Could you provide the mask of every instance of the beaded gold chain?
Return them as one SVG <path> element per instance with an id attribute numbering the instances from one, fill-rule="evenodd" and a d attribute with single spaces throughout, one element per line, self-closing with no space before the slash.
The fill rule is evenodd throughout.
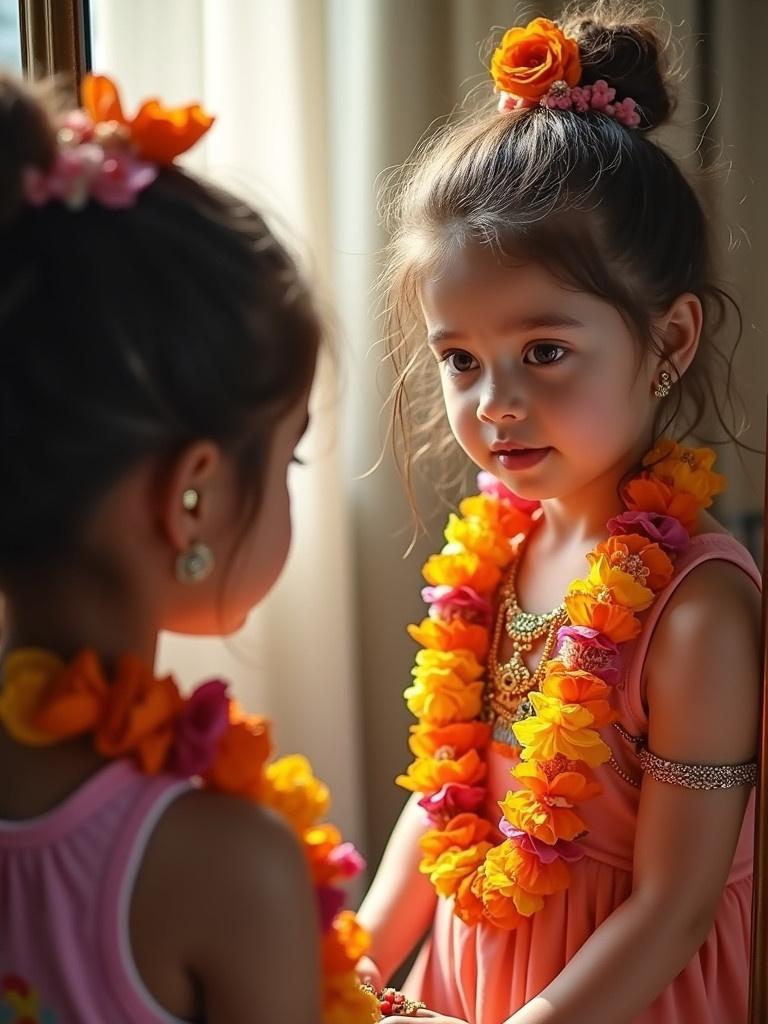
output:
<path id="1" fill-rule="evenodd" d="M 492 724 L 494 741 L 510 746 L 518 746 L 511 728 L 515 722 L 533 713 L 527 694 L 539 686 L 545 672 L 545 667 L 554 652 L 558 629 L 568 620 L 564 603 L 545 613 L 525 612 L 518 603 L 515 583 L 519 558 L 518 554 L 500 591 L 500 602 L 489 652 L 488 684 L 485 690 L 485 719 Z M 522 655 L 532 649 L 534 642 L 545 637 L 542 652 L 532 673 L 526 664 Z M 500 664 L 498 658 L 503 628 L 513 642 L 513 654 L 507 662 Z"/>

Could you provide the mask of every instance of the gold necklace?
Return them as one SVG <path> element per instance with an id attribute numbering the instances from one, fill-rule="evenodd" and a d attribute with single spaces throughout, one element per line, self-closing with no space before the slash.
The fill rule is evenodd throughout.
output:
<path id="1" fill-rule="evenodd" d="M 533 613 L 524 611 L 518 603 L 515 582 L 520 556 L 519 553 L 500 592 L 500 599 L 488 660 L 488 677 L 485 690 L 485 719 L 493 725 L 493 740 L 509 746 L 518 746 L 511 725 L 534 712 L 526 694 L 538 687 L 545 673 L 545 667 L 553 653 L 559 628 L 567 622 L 567 612 L 563 603 L 547 613 Z M 535 641 L 545 637 L 544 648 L 532 673 L 525 663 L 522 654 L 531 650 Z M 514 644 L 512 655 L 506 663 L 501 664 L 497 661 L 503 628 Z"/>

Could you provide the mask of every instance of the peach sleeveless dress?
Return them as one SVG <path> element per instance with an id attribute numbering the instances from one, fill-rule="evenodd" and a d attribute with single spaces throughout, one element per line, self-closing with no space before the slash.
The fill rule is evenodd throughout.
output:
<path id="1" fill-rule="evenodd" d="M 500 1024 L 543 990 L 556 976 L 601 923 L 631 894 L 633 845 L 640 790 L 607 765 L 599 771 L 603 794 L 579 808 L 590 832 L 583 841 L 587 856 L 571 867 L 572 879 L 569 889 L 548 898 L 543 909 L 517 930 L 506 932 L 484 924 L 468 927 L 453 915 L 449 901 L 439 900 L 431 936 L 423 948 L 403 989 L 410 997 L 423 999 L 430 1008 L 475 1024 Z M 749 801 L 730 875 L 710 934 L 694 958 L 650 1006 L 634 1018 L 632 1024 L 745 1024 L 747 1016 L 754 810 L 754 791 Z M 641 677 L 645 657 L 656 622 L 679 582 L 698 564 L 715 558 L 736 564 L 760 587 L 759 571 L 747 550 L 728 534 L 705 533 L 693 537 L 689 550 L 677 560 L 675 576 L 648 612 L 637 640 L 621 646 L 621 680 L 616 695 L 621 726 L 631 735 L 647 735 L 648 722 L 641 691 Z M 494 821 L 500 815 L 496 804 L 513 785 L 508 769 L 515 763 L 491 751 L 488 764 L 489 814 Z M 624 773 L 639 781 L 640 773 L 633 749 L 611 726 L 601 732 Z"/>

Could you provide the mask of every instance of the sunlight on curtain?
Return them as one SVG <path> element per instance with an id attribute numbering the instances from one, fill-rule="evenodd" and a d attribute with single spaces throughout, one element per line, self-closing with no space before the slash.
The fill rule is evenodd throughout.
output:
<path id="1" fill-rule="evenodd" d="M 183 162 L 254 202 L 302 260 L 315 281 L 325 282 L 329 265 L 324 140 L 324 69 L 317 41 L 322 34 L 322 4 L 309 0 L 164 0 L 93 0 L 94 70 L 107 70 L 120 82 L 129 111 L 140 100 L 154 94 L 171 104 L 199 100 L 218 118 L 212 132 Z M 216 674 L 232 680 L 236 695 L 248 709 L 274 717 L 279 752 L 304 751 L 335 794 L 334 820 L 353 839 L 361 840 L 360 778 L 348 535 L 336 423 L 338 407 L 334 366 L 325 365 L 322 385 L 314 390 L 312 431 L 301 450 L 310 465 L 291 469 L 295 542 L 283 579 L 240 634 L 227 640 L 165 637 L 159 658 L 163 667 L 172 667 L 186 684 Z"/>

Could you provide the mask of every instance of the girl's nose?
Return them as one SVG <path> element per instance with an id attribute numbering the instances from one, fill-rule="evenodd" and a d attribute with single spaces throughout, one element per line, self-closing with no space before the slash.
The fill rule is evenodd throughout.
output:
<path id="1" fill-rule="evenodd" d="M 526 418 L 525 402 L 518 384 L 510 380 L 502 381 L 495 379 L 489 379 L 484 387 L 477 405 L 477 417 L 481 422 L 496 423 L 508 419 L 518 421 Z"/>

